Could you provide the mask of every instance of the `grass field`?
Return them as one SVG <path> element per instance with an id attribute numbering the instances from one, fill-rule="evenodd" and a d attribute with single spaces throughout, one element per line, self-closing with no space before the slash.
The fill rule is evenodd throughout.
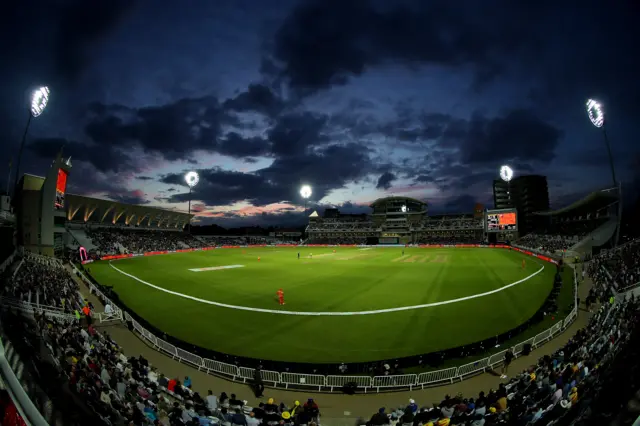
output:
<path id="1" fill-rule="evenodd" d="M 473 248 L 405 249 L 403 257 L 401 248 L 313 248 L 263 248 L 227 249 L 133 258 L 110 262 L 95 262 L 90 267 L 93 277 L 101 283 L 112 286 L 126 305 L 159 329 L 193 344 L 231 354 L 271 360 L 305 362 L 364 362 L 426 353 L 471 343 L 508 331 L 532 317 L 545 300 L 552 287 L 555 265 L 510 250 Z M 286 306 L 279 306 L 275 294 L 280 287 L 285 291 Z M 526 267 L 522 270 L 522 259 L 526 259 Z M 211 268 L 197 272 L 190 269 Z"/>

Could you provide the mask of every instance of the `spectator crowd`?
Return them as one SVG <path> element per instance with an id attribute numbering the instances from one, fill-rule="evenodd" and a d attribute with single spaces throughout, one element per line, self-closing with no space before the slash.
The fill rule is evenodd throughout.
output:
<path id="1" fill-rule="evenodd" d="M 199 238 L 205 242 L 209 246 L 233 246 L 256 245 L 264 245 L 277 243 L 281 243 L 281 241 L 277 241 L 266 237 L 256 236 L 200 236 Z"/>
<path id="2" fill-rule="evenodd" d="M 23 327 L 22 333 L 32 341 L 41 340 L 57 363 L 68 387 L 79 399 L 84 408 L 90 409 L 106 425 L 132 425 L 139 426 L 160 425 L 171 426 L 216 424 L 246 426 L 270 425 L 317 424 L 319 417 L 319 407 L 313 399 L 309 399 L 303 404 L 297 401 L 290 404 L 277 403 L 271 398 L 255 407 L 248 407 L 247 402 L 224 392 L 217 394 L 210 390 L 206 396 L 192 390 L 192 380 L 188 377 L 167 378 L 142 356 L 128 358 L 106 331 L 99 332 L 92 323 L 91 316 L 70 316 L 66 319 L 51 318 L 36 311 L 33 325 L 21 318 L 11 321 L 12 326 Z M 93 306 L 81 297 L 77 283 L 59 262 L 42 256 L 29 255 L 29 260 L 18 261 L 5 278 L 2 295 L 33 303 L 37 294 L 41 304 L 63 308 L 68 312 L 88 309 Z M 259 369 L 256 377 L 260 380 Z M 40 352 L 33 356 L 43 356 Z"/>
<path id="3" fill-rule="evenodd" d="M 591 220 L 556 223 L 551 226 L 542 232 L 537 232 L 528 234 L 518 240 L 516 244 L 552 254 L 555 254 L 569 249 L 580 241 L 591 232 L 604 223 L 607 219 L 600 218 Z"/>
<path id="4" fill-rule="evenodd" d="M 367 244 L 367 237 L 347 236 L 310 236 L 305 242 L 305 244 L 334 245 L 363 245 Z"/>
<path id="5" fill-rule="evenodd" d="M 50 307 L 61 308 L 70 313 L 81 307 L 82 299 L 78 291 L 78 287 L 62 264 L 55 259 L 31 255 L 15 264 L 13 270 L 9 272 L 9 276 L 5 277 L 5 282 L 1 289 L 1 295 L 22 301 Z"/>
<path id="6" fill-rule="evenodd" d="M 590 263 L 589 270 L 590 275 L 596 278 L 598 282 L 608 287 L 611 286 L 619 290 L 632 286 L 640 282 L 640 239 L 630 241 L 624 245 L 600 254 Z"/>
<path id="7" fill-rule="evenodd" d="M 531 233 L 519 239 L 515 244 L 523 246 L 539 251 L 554 254 L 567 250 L 578 242 L 580 241 L 577 236 L 552 235 Z"/>
<path id="8" fill-rule="evenodd" d="M 416 240 L 416 244 L 448 245 L 463 244 L 480 244 L 483 240 L 481 232 L 480 234 L 473 231 L 464 231 L 450 231 L 448 232 L 440 231 L 436 233 L 428 233 L 420 234 Z"/>
<path id="9" fill-rule="evenodd" d="M 190 234 L 177 231 L 145 230 L 136 230 L 116 228 L 98 228 L 93 230 L 89 229 L 85 232 L 95 246 L 100 250 L 101 254 L 119 254 L 123 251 L 125 253 L 140 253 L 156 251 L 167 251 L 192 248 L 200 248 L 205 246 L 205 243 Z"/>
<path id="10" fill-rule="evenodd" d="M 638 326 L 638 301 L 632 298 L 615 304 L 603 303 L 590 320 L 588 326 L 580 330 L 561 348 L 551 355 L 541 357 L 536 364 L 523 369 L 508 382 L 500 384 L 497 389 L 481 392 L 474 398 L 460 394 L 454 397 L 447 395 L 440 403 L 420 408 L 412 398 L 405 407 L 388 411 L 384 406 L 367 421 L 367 426 L 402 425 L 448 426 L 452 425 L 475 426 L 504 424 L 515 425 L 549 424 L 566 416 L 574 419 L 582 415 L 608 375 L 607 371 L 612 365 L 616 353 L 624 347 L 630 334 Z"/>

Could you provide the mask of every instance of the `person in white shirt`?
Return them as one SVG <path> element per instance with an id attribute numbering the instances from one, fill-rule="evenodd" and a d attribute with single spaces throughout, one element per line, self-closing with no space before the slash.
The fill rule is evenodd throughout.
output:
<path id="1" fill-rule="evenodd" d="M 103 383 L 108 384 L 109 384 L 111 378 L 109 373 L 107 369 L 104 367 L 103 366 L 101 373 L 101 379 Z"/>
<path id="2" fill-rule="evenodd" d="M 186 423 L 190 422 L 193 418 L 197 418 L 199 416 L 198 415 L 193 408 L 192 405 L 187 403 L 184 408 L 181 416 L 184 423 Z"/>
<path id="3" fill-rule="evenodd" d="M 108 390 L 105 388 L 103 388 L 101 392 L 100 399 L 100 400 L 106 404 L 111 405 L 111 399 L 109 395 Z"/>
<path id="4" fill-rule="evenodd" d="M 206 396 L 208 409 L 213 412 L 217 410 L 218 408 L 218 404 L 217 397 L 213 394 L 212 390 L 208 390 L 208 394 L 207 398 Z"/>
<path id="5" fill-rule="evenodd" d="M 255 418 L 255 414 L 254 412 L 250 412 L 249 415 L 244 416 L 246 417 L 247 425 L 250 426 L 257 426 L 261 423 L 260 422 L 259 420 Z"/>

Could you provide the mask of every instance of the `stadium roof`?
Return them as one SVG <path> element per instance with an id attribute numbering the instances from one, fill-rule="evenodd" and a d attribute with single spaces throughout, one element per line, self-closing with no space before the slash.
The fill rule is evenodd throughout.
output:
<path id="1" fill-rule="evenodd" d="M 378 199 L 371 204 L 370 207 L 374 208 L 373 207 L 388 201 L 402 200 L 403 201 L 411 202 L 426 206 L 427 203 L 423 201 L 414 198 L 402 196 L 389 196 L 391 197 L 386 197 Z"/>
<path id="2" fill-rule="evenodd" d="M 540 212 L 536 212 L 537 215 L 550 216 L 554 216 L 567 213 L 572 214 L 578 214 L 596 211 L 605 207 L 619 200 L 617 189 L 613 189 L 596 191 L 589 194 L 583 198 L 565 207 L 555 210 Z"/>
<path id="3" fill-rule="evenodd" d="M 67 220 L 79 220 L 85 222 L 108 224 L 114 224 L 118 223 L 133 226 L 167 228 L 177 228 L 182 229 L 194 215 L 176 211 L 166 210 L 154 207 L 141 205 L 131 205 L 119 202 L 73 194 L 66 194 L 65 198 L 67 215 Z"/>

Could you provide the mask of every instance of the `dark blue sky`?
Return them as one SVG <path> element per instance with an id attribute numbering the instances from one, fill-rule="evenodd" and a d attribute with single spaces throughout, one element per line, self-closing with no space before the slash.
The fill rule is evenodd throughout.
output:
<path id="1" fill-rule="evenodd" d="M 312 206 L 340 205 L 346 211 L 363 211 L 368 203 L 385 195 L 407 195 L 427 201 L 434 212 L 469 212 L 475 201 L 490 203 L 492 181 L 502 163 L 511 164 L 517 174 L 537 173 L 549 176 L 552 203 L 557 206 L 586 191 L 607 186 L 611 181 L 602 135 L 589 122 L 583 105 L 590 96 L 603 102 L 619 179 L 631 181 L 637 168 L 640 88 L 638 2 L 563 2 L 467 1 L 197 0 L 187 1 L 23 1 L 6 6 L 1 19 L 3 57 L 0 93 L 1 158 L 15 158 L 26 119 L 30 89 L 44 83 L 51 88 L 51 101 L 43 115 L 32 121 L 21 171 L 42 175 L 61 146 L 74 162 L 70 192 L 186 210 L 186 191 L 182 176 L 186 170 L 198 170 L 202 178 L 193 195 L 200 221 L 225 225 L 286 223 L 300 217 L 302 202 L 297 192 L 302 183 L 313 186 Z"/>

